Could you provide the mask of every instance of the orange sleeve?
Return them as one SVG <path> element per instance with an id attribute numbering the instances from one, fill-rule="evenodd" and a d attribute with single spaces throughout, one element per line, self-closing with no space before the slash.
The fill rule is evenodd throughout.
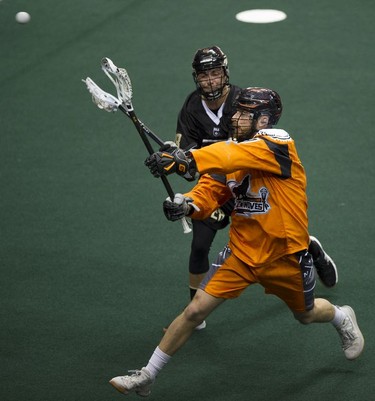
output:
<path id="1" fill-rule="evenodd" d="M 229 189 L 226 184 L 217 180 L 208 174 L 201 176 L 196 186 L 190 191 L 184 194 L 184 196 L 192 198 L 195 205 L 199 207 L 200 211 L 194 211 L 190 217 L 200 220 L 203 220 L 209 217 L 216 209 L 222 205 L 232 197 L 231 191 Z"/>
<path id="2" fill-rule="evenodd" d="M 197 166 L 198 171 L 202 174 L 207 173 L 213 173 L 228 174 L 240 170 L 250 169 L 261 170 L 265 172 L 281 175 L 280 165 L 274 156 L 273 151 L 269 148 L 264 140 L 257 138 L 252 140 L 240 143 L 231 141 L 219 142 L 203 148 L 191 151 Z"/>

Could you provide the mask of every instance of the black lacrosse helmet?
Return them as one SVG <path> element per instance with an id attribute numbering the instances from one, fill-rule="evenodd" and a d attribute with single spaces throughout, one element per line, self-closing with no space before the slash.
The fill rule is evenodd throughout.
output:
<path id="1" fill-rule="evenodd" d="M 256 87 L 247 87 L 249 88 L 242 89 L 239 94 L 234 103 L 234 110 L 242 110 L 249 111 L 254 114 L 253 119 L 257 120 L 260 115 L 269 115 L 269 126 L 277 125 L 282 113 L 282 104 L 281 99 L 278 93 L 271 89 Z"/>
<path id="2" fill-rule="evenodd" d="M 198 90 L 199 90 L 200 94 L 208 100 L 215 100 L 221 97 L 225 86 L 229 84 L 229 73 L 227 56 L 224 53 L 218 46 L 213 46 L 205 48 L 198 49 L 195 54 L 192 62 L 193 72 L 192 74 Z M 207 93 L 203 91 L 197 79 L 198 74 L 204 71 L 210 70 L 216 68 L 222 68 L 224 72 L 224 79 L 221 87 L 212 93 Z"/>

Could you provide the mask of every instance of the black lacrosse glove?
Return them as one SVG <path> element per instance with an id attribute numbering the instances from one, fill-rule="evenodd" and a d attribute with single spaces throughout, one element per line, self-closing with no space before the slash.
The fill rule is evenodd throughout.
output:
<path id="1" fill-rule="evenodd" d="M 163 203 L 163 210 L 165 215 L 168 220 L 172 221 L 176 221 L 188 216 L 193 212 L 193 208 L 199 211 L 199 208 L 193 204 L 193 200 L 179 193 L 176 193 L 173 201 L 168 197 Z"/>
<path id="2" fill-rule="evenodd" d="M 176 173 L 181 176 L 190 181 L 195 180 L 197 176 L 196 164 L 190 152 L 185 152 L 179 148 L 168 144 L 168 150 L 164 151 L 162 150 L 151 155 L 145 160 L 145 164 L 156 178 L 165 175 L 169 175 L 173 173 Z M 163 149 L 165 145 L 160 149 Z"/>

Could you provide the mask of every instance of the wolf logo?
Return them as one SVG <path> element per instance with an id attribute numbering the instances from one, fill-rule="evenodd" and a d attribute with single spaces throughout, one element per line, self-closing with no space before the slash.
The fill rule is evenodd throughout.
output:
<path id="1" fill-rule="evenodd" d="M 234 211 L 237 215 L 241 215 L 245 216 L 250 217 L 254 214 L 263 214 L 268 212 L 271 207 L 267 201 L 269 194 L 269 190 L 265 187 L 261 187 L 257 193 L 252 193 L 251 190 L 250 176 L 248 174 L 239 185 L 234 184 L 231 188 L 232 192 L 235 197 L 235 202 Z"/>

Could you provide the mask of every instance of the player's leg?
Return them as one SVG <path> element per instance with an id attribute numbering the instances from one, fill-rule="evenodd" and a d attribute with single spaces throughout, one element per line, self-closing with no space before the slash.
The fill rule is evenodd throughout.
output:
<path id="1" fill-rule="evenodd" d="M 358 326 L 355 314 L 352 308 L 348 306 L 344 306 L 340 307 L 332 305 L 328 300 L 320 298 L 315 299 L 314 295 L 315 281 L 315 272 L 311 255 L 307 252 L 303 251 L 295 255 L 289 255 L 280 259 L 271 266 L 267 266 L 267 274 L 261 278 L 261 282 L 266 288 L 266 292 L 275 294 L 285 302 L 293 313 L 295 318 L 303 324 L 318 323 L 331 323 L 336 329 L 340 337 L 342 344 L 342 348 L 347 359 L 351 360 L 357 358 L 362 352 L 364 345 L 364 341 L 363 336 Z"/>
<path id="2" fill-rule="evenodd" d="M 176 351 L 182 347 L 189 338 L 197 325 L 198 325 L 218 306 L 225 301 L 225 299 L 212 296 L 199 288 L 194 298 L 179 316 L 171 323 L 161 341 L 159 347 L 162 351 L 171 356 L 175 354 Z"/>
<path id="3" fill-rule="evenodd" d="M 310 243 L 308 251 L 312 255 L 315 267 L 319 277 L 320 281 L 327 287 L 332 287 L 336 285 L 338 281 L 338 274 L 336 265 L 332 258 L 326 253 L 318 239 L 314 236 L 310 236 Z"/>
<path id="4" fill-rule="evenodd" d="M 192 220 L 193 233 L 193 237 L 191 245 L 191 251 L 189 259 L 189 282 L 190 300 L 194 297 L 200 284 L 204 278 L 209 268 L 209 254 L 211 246 L 217 232 L 218 231 L 204 221 Z M 200 331 L 206 327 L 206 322 L 202 321 L 195 329 Z"/>
<path id="5" fill-rule="evenodd" d="M 192 231 L 193 235 L 189 260 L 189 281 L 190 297 L 192 300 L 202 280 L 209 269 L 209 255 L 210 249 L 216 234 L 217 230 L 205 222 L 197 220 L 192 220 Z"/>
<path id="6" fill-rule="evenodd" d="M 113 378 L 110 382 L 117 390 L 125 394 L 131 392 L 135 392 L 139 395 L 146 396 L 150 395 L 150 388 L 154 381 L 157 375 L 169 361 L 172 356 L 185 344 L 192 334 L 197 324 L 203 321 L 211 312 L 225 301 L 225 299 L 238 297 L 246 287 L 255 282 L 255 280 L 248 266 L 231 254 L 230 250 L 226 247 L 220 254 L 216 263 L 212 264 L 210 269 L 192 301 L 178 317 L 172 322 L 158 346 L 155 350 L 148 363 L 144 368 L 135 371 L 133 375 L 120 376 Z M 232 291 L 228 291 L 228 283 L 231 290 Z"/>
<path id="7" fill-rule="evenodd" d="M 186 342 L 190 337 L 198 324 L 199 324 L 217 307 L 226 300 L 225 299 L 212 296 L 202 290 L 198 290 L 196 296 L 184 310 L 170 325 L 160 343 L 152 355 L 147 365 L 139 370 L 131 371 L 132 375 L 118 376 L 109 381 L 120 392 L 126 394 L 134 392 L 141 396 L 148 396 L 151 391 L 151 387 L 154 382 L 157 375 L 168 362 L 171 358 Z"/>
<path id="8" fill-rule="evenodd" d="M 190 300 L 193 299 L 197 291 L 209 268 L 209 252 L 213 241 L 217 232 L 218 231 L 204 221 L 192 220 L 192 237 L 191 250 L 189 260 L 189 282 Z M 195 329 L 199 331 L 206 327 L 206 322 L 202 321 Z M 169 326 L 165 326 L 162 331 L 166 332 Z"/>
<path id="9" fill-rule="evenodd" d="M 348 360 L 353 360 L 359 357 L 363 350 L 364 346 L 364 338 L 358 325 L 355 312 L 349 305 L 340 306 L 336 306 L 324 299 L 320 298 L 315 300 L 313 309 L 303 313 L 294 313 L 295 318 L 304 324 L 317 323 L 326 323 L 330 322 L 336 329 L 340 337 L 343 351 Z"/>
<path id="10" fill-rule="evenodd" d="M 227 245 L 219 254 L 209 270 L 191 302 L 177 318 L 172 322 L 160 343 L 159 348 L 164 352 L 171 356 L 182 346 L 191 335 L 196 326 L 202 322 L 215 309 L 227 299 L 235 298 L 239 296 L 246 287 L 251 284 L 251 277 L 248 276 L 248 270 L 246 265 L 234 256 Z M 241 269 L 245 272 L 246 278 L 241 277 Z M 228 282 L 230 285 L 231 291 L 228 291 Z"/>

